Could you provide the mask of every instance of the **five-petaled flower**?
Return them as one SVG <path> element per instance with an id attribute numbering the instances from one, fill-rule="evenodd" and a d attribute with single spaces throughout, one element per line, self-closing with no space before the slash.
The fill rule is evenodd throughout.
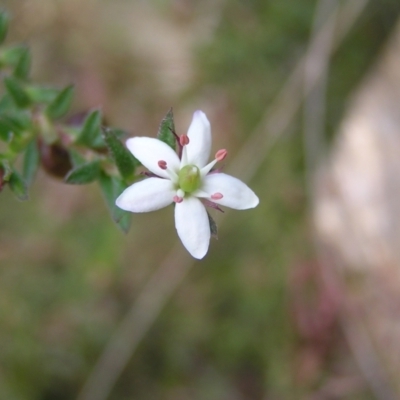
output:
<path id="1" fill-rule="evenodd" d="M 117 198 L 116 205 L 124 210 L 140 213 L 158 210 L 175 202 L 175 223 L 178 234 L 183 244 L 192 256 L 198 259 L 203 258 L 207 252 L 211 235 L 209 219 L 204 204 L 218 209 L 220 205 L 240 210 L 257 207 L 259 199 L 249 187 L 239 180 L 231 176 L 212 169 L 217 162 L 223 160 L 228 153 L 224 149 L 217 151 L 214 160 L 208 163 L 211 149 L 211 133 L 210 124 L 205 114 L 201 111 L 195 111 L 187 135 L 183 135 L 178 138 L 179 155 L 163 141 L 154 138 L 142 137 L 136 137 L 126 140 L 127 147 L 132 153 L 150 172 L 149 177 L 130 186 Z"/>

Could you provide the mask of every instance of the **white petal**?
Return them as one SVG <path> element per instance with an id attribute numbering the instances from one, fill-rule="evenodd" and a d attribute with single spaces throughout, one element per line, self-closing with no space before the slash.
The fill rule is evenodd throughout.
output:
<path id="1" fill-rule="evenodd" d="M 205 197 L 209 200 L 221 205 L 240 210 L 257 207 L 259 200 L 255 194 L 248 186 L 238 179 L 223 173 L 211 173 L 203 178 L 203 184 L 198 192 L 193 193 L 194 196 L 201 197 Z M 211 195 L 216 193 L 220 193 L 224 196 L 219 200 L 211 199 Z"/>
<path id="2" fill-rule="evenodd" d="M 171 204 L 176 191 L 174 189 L 173 184 L 170 180 L 158 178 L 147 178 L 128 187 L 116 200 L 116 205 L 123 210 L 140 213 L 158 210 Z"/>
<path id="3" fill-rule="evenodd" d="M 181 203 L 177 203 L 175 207 L 175 223 L 178 234 L 184 246 L 194 258 L 201 259 L 205 256 L 208 250 L 210 238 L 210 230 L 208 217 L 205 208 L 199 199 L 192 197 L 184 199 Z"/>
<path id="4" fill-rule="evenodd" d="M 200 168 L 206 165 L 209 159 L 210 155 L 212 138 L 211 135 L 211 129 L 210 124 L 206 116 L 202 111 L 199 110 L 194 113 L 192 121 L 187 134 L 189 138 L 189 143 L 186 147 L 187 155 L 187 160 L 188 164 L 192 164 L 196 165 Z"/>
<path id="5" fill-rule="evenodd" d="M 155 174 L 161 177 L 168 178 L 169 176 L 167 171 L 162 169 L 157 165 L 160 160 L 166 161 L 168 168 L 176 172 L 179 170 L 180 160 L 174 150 L 165 143 L 155 138 L 141 137 L 133 137 L 135 138 L 128 139 L 126 143 L 127 147 L 136 158 L 148 169 Z"/>

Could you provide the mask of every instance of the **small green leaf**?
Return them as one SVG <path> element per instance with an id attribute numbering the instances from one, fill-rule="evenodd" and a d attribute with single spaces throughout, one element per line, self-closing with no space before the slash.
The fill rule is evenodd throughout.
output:
<path id="1" fill-rule="evenodd" d="M 59 92 L 56 89 L 52 88 L 41 87 L 41 86 L 30 85 L 26 87 L 26 91 L 31 99 L 34 103 L 38 103 L 49 104 L 54 101 L 57 96 Z"/>
<path id="2" fill-rule="evenodd" d="M 117 137 L 113 130 L 109 129 L 103 132 L 106 144 L 110 152 L 111 156 L 115 162 L 118 169 L 121 175 L 124 179 L 129 180 L 133 179 L 136 167 L 139 165 L 139 162 L 121 142 Z"/>
<path id="3" fill-rule="evenodd" d="M 78 137 L 76 142 L 79 144 L 86 145 L 90 147 L 95 147 L 96 143 L 98 143 L 98 138 L 101 137 L 101 124 L 102 116 L 100 110 L 94 110 L 87 116 L 85 120 L 81 131 Z"/>
<path id="4" fill-rule="evenodd" d="M 2 97 L 0 99 L 0 109 L 2 113 L 3 113 L 9 110 L 13 110 L 15 109 L 15 105 L 11 97 L 8 93 L 3 93 Z"/>
<path id="5" fill-rule="evenodd" d="M 6 86 L 7 91 L 14 101 L 17 106 L 23 108 L 27 107 L 31 104 L 31 100 L 29 96 L 19 81 L 13 77 L 9 76 L 4 78 L 5 88 Z"/>
<path id="6" fill-rule="evenodd" d="M 131 223 L 131 217 L 130 213 L 119 208 L 115 204 L 116 199 L 122 192 L 126 187 L 123 181 L 117 178 L 108 176 L 103 172 L 100 173 L 99 181 L 100 187 L 112 217 L 119 227 L 123 232 L 127 233 L 130 227 Z"/>
<path id="7" fill-rule="evenodd" d="M 172 107 L 161 122 L 158 133 L 157 138 L 158 136 L 158 139 L 164 142 L 170 146 L 171 148 L 175 150 L 176 146 L 176 139 L 173 133 L 174 131 L 175 133 L 175 128 Z"/>
<path id="8" fill-rule="evenodd" d="M 5 141 L 9 141 L 12 134 L 19 135 L 26 130 L 28 130 L 31 122 L 27 115 L 23 113 L 15 114 L 4 115 L 0 116 L 0 139 Z"/>
<path id="9" fill-rule="evenodd" d="M 6 142 L 8 142 L 11 138 L 11 136 L 13 132 L 13 128 L 12 126 L 6 118 L 2 117 L 0 117 L 0 139 Z"/>
<path id="10" fill-rule="evenodd" d="M 215 238 L 218 239 L 218 229 L 217 225 L 215 221 L 207 211 L 207 213 L 209 221 L 211 235 Z"/>
<path id="11" fill-rule="evenodd" d="M 23 177 L 28 187 L 32 184 L 38 168 L 40 159 L 39 152 L 36 140 L 34 138 L 29 144 L 26 149 L 24 157 L 23 166 Z"/>
<path id="12" fill-rule="evenodd" d="M 15 67 L 18 63 L 22 54 L 26 50 L 26 46 L 13 46 L 15 47 L 10 47 L 3 49 L 1 49 L 0 54 L 0 66 L 8 66 Z"/>
<path id="13" fill-rule="evenodd" d="M 72 84 L 63 89 L 49 105 L 46 109 L 46 113 L 48 117 L 54 120 L 60 118 L 66 114 L 69 110 L 71 105 L 74 93 L 74 88 Z"/>
<path id="14" fill-rule="evenodd" d="M 100 168 L 98 160 L 92 162 L 86 163 L 73 169 L 73 170 L 69 172 L 65 178 L 65 182 L 71 184 L 85 184 L 90 183 L 96 180 L 99 176 Z"/>
<path id="15" fill-rule="evenodd" d="M 4 41 L 7 35 L 8 28 L 9 22 L 9 16 L 6 12 L 2 11 L 0 14 L 0 45 Z"/>
<path id="16" fill-rule="evenodd" d="M 14 76 L 19 79 L 23 80 L 27 80 L 28 79 L 31 63 L 31 56 L 30 52 L 28 48 L 26 48 L 22 53 L 16 66 L 14 72 Z"/>
<path id="17" fill-rule="evenodd" d="M 19 200 L 23 201 L 28 199 L 28 194 L 27 187 L 26 183 L 17 171 L 14 170 L 11 175 L 8 182 L 10 187 L 10 188 L 14 194 Z"/>

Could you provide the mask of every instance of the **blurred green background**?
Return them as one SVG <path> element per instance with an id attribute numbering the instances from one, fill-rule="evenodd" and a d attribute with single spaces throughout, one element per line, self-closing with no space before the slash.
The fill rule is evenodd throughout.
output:
<path id="1" fill-rule="evenodd" d="M 336 301 L 319 279 L 310 215 L 303 138 L 302 112 L 298 112 L 287 130 L 268 152 L 263 148 L 254 156 L 259 162 L 248 183 L 260 197 L 260 206 L 250 211 L 226 211 L 224 219 L 213 213 L 220 225 L 219 240 L 213 240 L 206 259 L 194 262 L 184 255 L 176 261 L 191 269 L 162 302 L 163 306 L 111 389 L 108 399 L 168 400 L 371 399 L 375 398 L 354 361 L 342 333 Z M 166 111 L 173 105 L 178 134 L 186 131 L 194 110 L 203 109 L 210 119 L 214 138 L 213 149 L 228 148 L 227 170 L 248 141 L 308 47 L 319 1 L 311 0 L 164 0 L 141 1 L 117 0 L 1 0 L 1 6 L 13 15 L 8 42 L 28 43 L 33 53 L 33 79 L 59 88 L 73 82 L 77 90 L 74 112 L 101 106 L 109 124 L 126 129 L 130 135 L 154 136 Z M 125 237 L 111 221 L 97 186 L 78 187 L 66 185 L 40 173 L 27 202 L 17 202 L 7 189 L 0 195 L 0 399 L 64 400 L 77 398 L 108 342 L 154 272 L 160 267 L 177 241 L 171 207 L 151 214 L 134 215 L 131 231 Z M 375 0 L 369 2 L 330 61 L 324 134 L 329 143 L 344 113 L 349 96 L 377 58 L 400 13 L 398 0 Z M 325 393 L 340 378 L 339 389 Z M 235 174 L 240 178 L 247 177 L 246 169 Z M 141 319 L 136 320 L 132 329 L 140 329 Z M 327 305 L 321 316 L 319 304 Z"/>

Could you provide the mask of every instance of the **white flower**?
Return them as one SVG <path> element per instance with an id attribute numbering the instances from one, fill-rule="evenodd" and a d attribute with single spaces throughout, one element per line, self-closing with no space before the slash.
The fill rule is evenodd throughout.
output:
<path id="1" fill-rule="evenodd" d="M 155 138 L 141 137 L 136 137 L 126 140 L 127 147 L 138 160 L 151 172 L 150 177 L 134 184 L 127 188 L 116 200 L 116 205 L 122 209 L 133 212 L 146 212 L 158 210 L 175 202 L 175 223 L 178 234 L 184 246 L 194 258 L 201 259 L 207 254 L 211 234 L 208 216 L 204 203 L 218 209 L 220 205 L 240 210 L 257 207 L 259 199 L 249 187 L 239 180 L 229 175 L 216 171 L 211 171 L 214 165 L 225 158 L 227 154 L 227 150 L 219 150 L 216 154 L 214 160 L 207 164 L 211 149 L 211 133 L 210 124 L 205 114 L 201 111 L 195 111 L 187 135 L 180 136 L 178 140 L 180 157 L 165 143 Z"/>

